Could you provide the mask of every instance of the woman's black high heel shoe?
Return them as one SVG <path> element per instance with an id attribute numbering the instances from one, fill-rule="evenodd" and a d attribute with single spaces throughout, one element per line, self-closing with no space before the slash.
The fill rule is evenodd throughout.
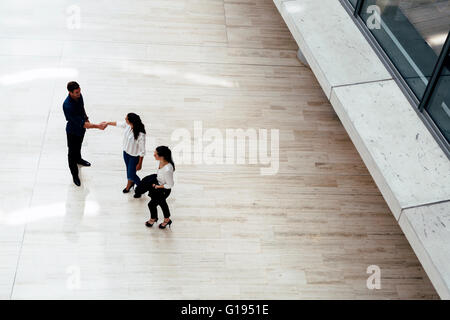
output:
<path id="1" fill-rule="evenodd" d="M 146 221 L 145 225 L 148 227 L 152 227 L 158 220 L 157 218 L 152 224 L 147 221 Z"/>
<path id="2" fill-rule="evenodd" d="M 161 222 L 160 226 L 159 224 L 159 228 L 161 229 L 165 229 L 168 225 L 170 229 L 171 228 L 172 220 L 169 219 L 169 220 L 164 227 Z"/>
<path id="3" fill-rule="evenodd" d="M 129 193 L 132 188 L 134 188 L 134 184 L 135 186 L 134 182 L 130 187 L 129 189 L 125 188 L 123 189 L 123 193 Z"/>

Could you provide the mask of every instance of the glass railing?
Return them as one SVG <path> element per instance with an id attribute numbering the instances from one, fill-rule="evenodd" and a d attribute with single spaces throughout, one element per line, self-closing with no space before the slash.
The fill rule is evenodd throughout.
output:
<path id="1" fill-rule="evenodd" d="M 405 91 L 418 109 L 423 114 L 423 118 L 433 123 L 428 127 L 434 130 L 434 134 L 445 148 L 448 155 L 450 148 L 450 61 L 449 57 L 450 19 L 450 0 L 342 0 L 352 12 L 357 22 L 361 25 L 364 32 L 376 46 L 381 54 L 389 64 L 394 75 L 404 87 Z"/>
<path id="2" fill-rule="evenodd" d="M 445 58 L 442 68 L 437 77 L 436 83 L 430 95 L 429 100 L 424 106 L 425 109 L 431 118 L 434 122 L 439 128 L 447 141 L 450 141 L 450 52 Z"/>

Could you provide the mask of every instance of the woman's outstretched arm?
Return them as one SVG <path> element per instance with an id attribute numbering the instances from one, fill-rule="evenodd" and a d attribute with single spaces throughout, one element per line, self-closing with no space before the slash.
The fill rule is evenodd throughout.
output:
<path id="1" fill-rule="evenodd" d="M 124 128 L 126 127 L 126 123 L 124 122 L 110 121 L 112 122 L 107 122 L 108 125 L 120 127 Z"/>

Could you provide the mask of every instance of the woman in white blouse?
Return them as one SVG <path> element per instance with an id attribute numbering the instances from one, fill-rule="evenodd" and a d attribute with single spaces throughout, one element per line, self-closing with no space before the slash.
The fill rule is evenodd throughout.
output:
<path id="1" fill-rule="evenodd" d="M 164 222 L 159 225 L 159 228 L 164 229 L 172 224 L 172 220 L 170 218 L 170 211 L 166 200 L 169 195 L 174 184 L 173 174 L 175 170 L 175 165 L 172 159 L 171 150 L 165 146 L 160 146 L 155 149 L 154 156 L 159 162 L 157 173 L 144 178 L 136 190 L 136 194 L 135 197 L 139 197 L 142 194 L 148 191 L 151 198 L 151 200 L 148 205 L 152 218 L 145 223 L 147 227 L 152 227 L 156 223 L 158 219 L 157 206 L 160 206 L 163 212 L 164 218 Z"/>
<path id="2" fill-rule="evenodd" d="M 123 156 L 126 167 L 128 183 L 122 193 L 128 193 L 134 185 L 138 185 L 141 181 L 136 172 L 141 170 L 144 156 L 145 154 L 145 138 L 146 134 L 145 127 L 138 115 L 134 113 L 130 113 L 126 115 L 125 122 L 109 122 L 106 124 L 124 128 L 123 145 Z"/>

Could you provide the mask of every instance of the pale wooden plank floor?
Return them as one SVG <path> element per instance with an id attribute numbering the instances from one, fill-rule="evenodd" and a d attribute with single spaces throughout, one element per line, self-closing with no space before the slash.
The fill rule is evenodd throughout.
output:
<path id="1" fill-rule="evenodd" d="M 80 1 L 82 29 L 69 31 L 65 26 L 66 10 L 72 1 L 47 0 L 38 2 L 5 0 L 0 3 L 0 91 L 2 95 L 0 126 L 0 140 L 4 165 L 0 169 L 0 299 L 51 298 L 255 299 L 372 299 L 437 298 L 435 291 L 311 71 L 296 61 L 296 45 L 271 0 L 218 0 Z M 121 133 L 113 127 L 103 132 L 89 131 L 82 152 L 94 165 L 81 171 L 83 188 L 73 187 L 66 164 L 65 124 L 61 109 L 66 82 L 74 77 L 82 84 L 88 113 L 93 121 L 122 119 L 127 112 L 134 111 L 141 115 L 148 127 L 148 154 L 141 175 L 153 173 L 156 165 L 151 159 L 151 149 L 160 144 L 173 144 L 169 136 L 177 128 L 193 129 L 194 121 L 202 121 L 204 128 L 263 128 L 280 130 L 280 170 L 276 176 L 261 176 L 257 165 L 199 165 L 177 164 L 177 183 L 170 200 L 174 223 L 172 231 L 149 230 L 142 226 L 148 215 L 145 198 L 138 200 L 121 193 L 124 183 L 124 171 L 120 153 Z M 366 267 L 373 264 L 380 266 L 382 273 L 382 290 L 373 291 L 366 289 Z M 79 270 L 80 288 L 71 289 L 66 284 L 73 269 Z M 51 77 L 42 77 L 52 69 L 60 70 Z"/>

